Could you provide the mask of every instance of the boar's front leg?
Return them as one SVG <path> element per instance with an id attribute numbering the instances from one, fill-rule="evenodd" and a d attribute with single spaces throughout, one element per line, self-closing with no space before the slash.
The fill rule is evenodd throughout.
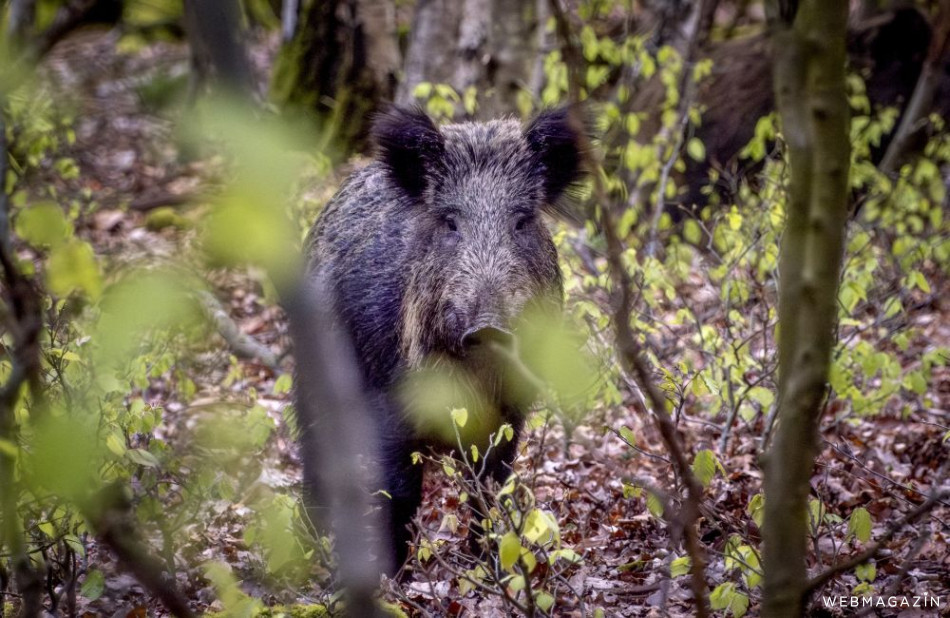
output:
<path id="1" fill-rule="evenodd" d="M 418 445 L 401 435 L 389 436 L 383 435 L 381 444 L 380 465 L 385 490 L 390 497 L 383 497 L 384 523 L 390 549 L 390 565 L 386 573 L 391 575 L 400 569 L 405 562 L 408 555 L 409 544 L 413 537 L 413 533 L 410 528 L 411 522 L 421 502 L 422 495 L 423 465 L 412 463 L 412 452 L 419 450 Z"/>

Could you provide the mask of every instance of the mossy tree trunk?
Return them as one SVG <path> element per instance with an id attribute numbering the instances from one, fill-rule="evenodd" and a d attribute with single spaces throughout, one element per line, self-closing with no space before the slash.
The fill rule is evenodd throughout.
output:
<path id="1" fill-rule="evenodd" d="M 301 0 L 293 37 L 283 44 L 276 62 L 271 87 L 271 98 L 291 114 L 302 114 L 315 120 L 323 137 L 326 154 L 334 158 L 341 158 L 364 145 L 372 115 L 383 102 L 393 99 L 399 56 L 395 35 L 395 18 L 388 0 Z"/>
<path id="2" fill-rule="evenodd" d="M 780 2 L 775 37 L 775 87 L 790 168 L 786 227 L 782 243 L 779 298 L 779 401 L 778 426 L 765 460 L 764 583 L 763 615 L 771 617 L 803 616 L 808 585 L 806 562 L 807 552 L 809 483 L 818 449 L 817 429 L 824 404 L 831 351 L 834 343 L 837 309 L 836 301 L 847 217 L 850 154 L 848 105 L 845 90 L 845 43 L 848 3 L 844 0 L 801 0 L 795 12 L 795 2 Z"/>

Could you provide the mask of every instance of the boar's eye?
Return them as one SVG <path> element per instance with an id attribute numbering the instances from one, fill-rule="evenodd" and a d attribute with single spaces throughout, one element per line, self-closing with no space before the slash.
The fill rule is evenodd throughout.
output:
<path id="1" fill-rule="evenodd" d="M 443 221 L 446 229 L 450 232 L 457 232 L 458 230 L 457 222 L 455 218 L 451 216 L 446 216 Z"/>
<path id="2" fill-rule="evenodd" d="M 519 232 L 524 231 L 533 220 L 535 215 L 529 214 L 525 214 L 519 216 L 516 221 L 515 227 L 515 231 Z"/>

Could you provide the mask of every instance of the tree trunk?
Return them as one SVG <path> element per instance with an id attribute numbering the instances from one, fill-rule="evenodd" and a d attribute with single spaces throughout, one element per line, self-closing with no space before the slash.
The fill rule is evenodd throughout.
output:
<path id="1" fill-rule="evenodd" d="M 549 53 L 555 49 L 556 43 L 556 38 L 553 31 L 548 31 L 546 24 L 551 15 L 549 0 L 536 0 L 535 7 L 535 17 L 537 25 L 535 35 L 537 48 L 532 65 L 529 83 L 529 90 L 534 100 L 539 100 L 546 82 L 546 76 L 544 70 L 545 59 Z"/>
<path id="2" fill-rule="evenodd" d="M 206 82 L 212 69 L 221 83 L 230 93 L 245 96 L 253 90 L 253 81 L 245 50 L 241 41 L 240 8 L 236 0 L 187 0 L 184 5 L 184 21 L 191 51 L 192 72 L 190 89 L 192 98 L 200 86 Z"/>
<path id="3" fill-rule="evenodd" d="M 412 93 L 420 83 L 446 83 L 461 95 L 469 88 L 476 88 L 479 106 L 475 117 L 485 119 L 518 112 L 517 96 L 520 91 L 534 89 L 542 76 L 532 73 L 532 59 L 537 55 L 540 39 L 536 33 L 545 25 L 537 19 L 537 3 L 526 0 L 420 0 L 417 5 L 406 58 L 405 75 L 396 99 L 401 106 L 416 103 Z"/>
<path id="4" fill-rule="evenodd" d="M 276 62 L 271 89 L 272 99 L 291 113 L 304 115 L 315 119 L 331 158 L 341 158 L 364 145 L 373 113 L 383 102 L 392 98 L 399 57 L 395 39 L 395 23 L 393 11 L 386 0 L 302 0 L 295 21 L 296 28 L 290 40 L 283 44 Z"/>
<path id="5" fill-rule="evenodd" d="M 837 292 L 847 217 L 850 151 L 848 106 L 845 91 L 845 47 L 848 6 L 846 0 L 802 0 L 796 14 L 779 10 L 782 19 L 794 18 L 793 23 L 783 22 L 775 36 L 775 88 L 788 155 L 790 173 L 786 228 L 782 243 L 779 298 L 779 397 L 778 428 L 765 460 L 764 583 L 763 615 L 771 617 L 802 617 L 805 605 L 809 483 L 817 450 L 817 430 L 823 405 L 837 314 Z"/>
<path id="6" fill-rule="evenodd" d="M 11 0 L 8 17 L 8 32 L 12 41 L 18 46 L 22 46 L 23 41 L 28 33 L 33 29 L 36 11 L 36 0 Z"/>
<path id="7" fill-rule="evenodd" d="M 531 59 L 541 53 L 539 46 L 541 42 L 537 32 L 544 30 L 545 24 L 540 21 L 535 2 L 494 0 L 495 12 L 494 27 L 492 33 L 493 52 L 492 63 L 488 68 L 492 95 L 482 105 L 485 109 L 479 116 L 487 118 L 518 112 L 517 101 L 518 93 L 529 89 L 532 67 Z"/>
<path id="8" fill-rule="evenodd" d="M 441 83 L 448 83 L 453 73 L 454 63 L 449 60 L 454 57 L 461 16 L 461 3 L 456 0 L 418 0 L 415 13 L 406 56 L 404 78 L 399 87 L 396 101 L 399 105 L 406 106 L 414 103 L 413 91 L 422 82 Z"/>

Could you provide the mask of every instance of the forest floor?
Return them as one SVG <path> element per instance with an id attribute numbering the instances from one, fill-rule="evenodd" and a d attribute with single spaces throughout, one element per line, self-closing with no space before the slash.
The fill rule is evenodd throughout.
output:
<path id="1" fill-rule="evenodd" d="M 179 103 L 167 104 L 184 93 L 188 70 L 187 49 L 177 44 L 157 43 L 119 54 L 111 34 L 92 33 L 65 40 L 44 63 L 43 74 L 51 89 L 74 106 L 76 139 L 72 149 L 81 169 L 78 178 L 65 182 L 60 194 L 95 202 L 96 208 L 76 225 L 114 272 L 125 264 L 193 254 L 203 197 L 221 183 L 221 163 L 186 151 L 174 122 Z M 564 543 L 585 558 L 583 564 L 572 568 L 568 579 L 575 594 L 559 591 L 556 615 L 581 616 L 602 608 L 607 616 L 633 616 L 692 615 L 687 576 L 666 580 L 671 555 L 682 556 L 682 549 L 671 544 L 666 523 L 649 512 L 645 497 L 625 496 L 624 481 L 637 477 L 667 488 L 673 480 L 663 457 L 639 455 L 607 428 L 630 427 L 644 452 L 663 454 L 662 444 L 643 409 L 632 405 L 596 410 L 567 439 L 558 423 L 530 431 L 517 467 L 530 480 L 538 502 L 557 516 Z M 142 395 L 164 411 L 161 435 L 173 445 L 186 445 L 197 419 L 220 402 L 245 402 L 250 389 L 278 426 L 255 465 L 259 474 L 249 490 L 298 495 L 300 484 L 300 463 L 282 415 L 289 396 L 274 389 L 276 379 L 290 367 L 286 324 L 257 273 L 212 269 L 193 263 L 240 331 L 282 357 L 280 371 L 254 359 L 237 359 L 222 337 L 209 333 L 208 346 L 190 365 L 196 392 L 188 402 L 179 401 L 159 379 Z M 839 421 L 830 413 L 821 430 L 823 445 L 811 490 L 827 507 L 845 518 L 853 506 L 864 506 L 872 513 L 876 533 L 925 499 L 947 454 L 946 436 L 950 422 L 950 370 L 935 369 L 930 408 L 891 406 L 876 416 Z M 723 421 L 684 409 L 678 419 L 688 449 L 711 448 L 725 467 L 706 489 L 700 535 L 710 554 L 706 577 L 713 586 L 740 578 L 727 570 L 720 551 L 733 533 L 757 543 L 760 536 L 746 509 L 760 489 L 762 473 L 757 458 L 763 418 L 736 424 L 725 452 L 718 450 Z M 293 603 L 319 598 L 317 590 L 289 588 L 264 576 L 263 559 L 244 539 L 248 510 L 239 498 L 210 506 L 182 543 L 177 579 L 199 611 L 221 608 L 199 564 L 210 559 L 228 563 L 247 593 L 268 603 Z M 890 546 L 893 557 L 917 551 L 912 565 L 884 559 L 878 562 L 879 582 L 902 572 L 901 592 L 942 596 L 945 609 L 950 602 L 950 507 L 941 506 L 932 513 L 929 537 L 915 547 L 922 527 L 908 526 L 898 531 Z M 934 290 L 929 302 L 907 315 L 921 336 L 902 354 L 907 366 L 916 363 L 924 346 L 950 345 L 950 280 L 931 279 Z M 90 615 L 141 615 L 162 612 L 136 582 L 113 567 L 107 569 L 107 593 L 82 605 Z M 458 503 L 440 474 L 428 474 L 422 520 L 435 531 Z M 816 536 L 814 548 L 826 558 L 849 555 L 862 545 L 853 539 L 844 540 L 845 519 L 836 532 Z M 469 616 L 492 615 L 501 608 L 472 591 L 444 611 Z M 404 594 L 429 608 L 432 595 L 455 586 L 447 579 L 443 582 L 409 582 Z M 318 204 L 331 196 L 342 176 L 340 172 L 314 187 L 308 199 Z M 857 583 L 852 572 L 837 577 L 825 591 L 846 594 Z M 255 66 L 267 67 L 274 44 L 260 40 L 255 46 Z M 699 276 L 697 285 L 677 291 L 701 301 L 711 286 Z M 677 344 L 673 332 L 669 341 L 657 341 L 661 363 Z M 463 533 L 449 539 L 464 554 Z M 93 552 L 94 559 L 110 565 L 110 557 Z M 906 611 L 900 616 L 931 615 L 935 613 Z"/>

